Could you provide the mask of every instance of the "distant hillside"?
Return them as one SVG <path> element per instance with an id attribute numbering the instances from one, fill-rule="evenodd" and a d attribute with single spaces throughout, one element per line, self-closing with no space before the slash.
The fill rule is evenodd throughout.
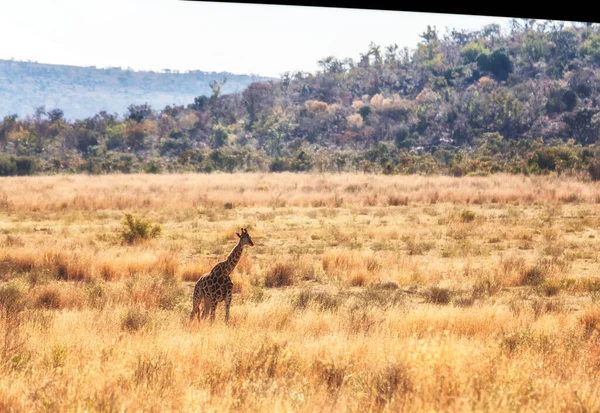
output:
<path id="1" fill-rule="evenodd" d="M 267 79 L 263 77 L 225 73 L 195 71 L 183 73 L 166 73 L 143 71 L 137 71 L 115 68 L 101 69 L 93 67 L 83 67 L 45 64 L 7 60 L 0 60 L 0 117 L 11 114 L 17 114 L 20 118 L 33 114 L 36 108 L 43 105 L 48 110 L 59 108 L 63 111 L 67 119 L 81 119 L 92 116 L 102 111 L 123 115 L 129 105 L 147 103 L 159 111 L 166 106 L 175 104 L 180 105 L 192 103 L 195 97 L 211 94 L 210 82 L 227 80 L 221 89 L 221 93 L 234 93 L 242 90 L 252 82 Z"/>

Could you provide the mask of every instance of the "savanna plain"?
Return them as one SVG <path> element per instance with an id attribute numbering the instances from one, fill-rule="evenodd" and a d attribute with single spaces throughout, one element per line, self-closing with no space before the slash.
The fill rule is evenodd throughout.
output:
<path id="1" fill-rule="evenodd" d="M 0 178 L 0 411 L 180 412 L 485 411 L 585 412 L 600 411 L 600 184 L 572 177 L 495 175 L 486 177 L 402 176 L 351 174 L 204 174 L 11 177 Z M 190 320 L 193 283 L 234 248 L 241 226 L 247 229 L 255 245 L 246 247 L 233 275 L 234 293 L 229 323 L 225 325 L 223 304 L 218 304 L 215 322 Z"/>

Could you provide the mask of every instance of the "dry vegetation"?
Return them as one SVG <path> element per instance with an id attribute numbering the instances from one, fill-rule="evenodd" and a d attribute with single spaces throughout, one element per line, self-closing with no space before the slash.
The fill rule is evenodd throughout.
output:
<path id="1" fill-rule="evenodd" d="M 337 175 L 214 174 L 210 175 L 147 175 L 2 178 L 0 186 L 0 411 L 345 411 L 600 411 L 600 294 L 599 263 L 600 185 L 567 178 L 503 176 L 462 178 Z M 198 276 L 227 255 L 236 242 L 235 230 L 247 226 L 256 246 L 246 250 L 234 274 L 235 291 L 229 327 L 223 323 L 223 307 L 218 307 L 216 323 L 188 322 L 193 285 Z M 159 228 L 150 237 L 123 242 L 123 219 L 127 213 Z"/>

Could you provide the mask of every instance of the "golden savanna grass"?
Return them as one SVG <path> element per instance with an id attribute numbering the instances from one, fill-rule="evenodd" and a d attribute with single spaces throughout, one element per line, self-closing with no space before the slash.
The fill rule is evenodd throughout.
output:
<path id="1" fill-rule="evenodd" d="M 600 291 L 599 266 L 600 228 L 600 184 L 572 178 L 511 176 L 465 177 L 382 176 L 355 174 L 176 174 L 0 178 L 0 411 L 183 411 L 289 412 L 338 411 L 600 411 Z M 232 277 L 235 285 L 229 325 L 225 325 L 223 308 L 218 306 L 216 323 L 189 321 L 193 283 L 233 249 L 240 226 L 248 228 L 256 246 L 246 249 Z M 119 238 L 125 212 L 161 226 L 160 236 L 128 244 Z"/>

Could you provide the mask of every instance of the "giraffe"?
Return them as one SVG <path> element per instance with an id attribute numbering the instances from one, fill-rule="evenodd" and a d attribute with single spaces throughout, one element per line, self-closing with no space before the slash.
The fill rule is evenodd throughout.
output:
<path id="1" fill-rule="evenodd" d="M 229 317 L 229 311 L 232 298 L 232 291 L 233 283 L 230 276 L 237 264 L 246 245 L 254 246 L 253 242 L 246 228 L 241 228 L 241 234 L 236 232 L 239 239 L 237 244 L 230 253 L 226 260 L 215 265 L 210 272 L 200 277 L 195 286 L 193 296 L 193 307 L 190 316 L 190 320 L 196 315 L 200 320 L 200 311 L 199 307 L 201 302 L 203 303 L 202 318 L 206 318 L 210 314 L 210 321 L 213 322 L 215 318 L 215 310 L 218 303 L 224 300 L 225 308 L 225 323 L 228 323 Z"/>

